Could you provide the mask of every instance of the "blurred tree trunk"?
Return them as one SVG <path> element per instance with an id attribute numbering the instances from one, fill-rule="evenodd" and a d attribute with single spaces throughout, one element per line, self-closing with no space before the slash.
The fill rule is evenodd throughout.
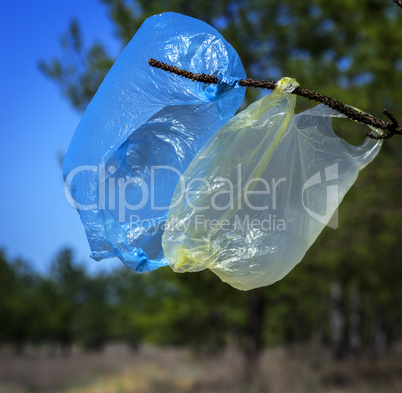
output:
<path id="1" fill-rule="evenodd" d="M 247 306 L 247 315 L 244 350 L 245 360 L 245 373 L 244 378 L 246 383 L 250 383 L 256 380 L 259 369 L 259 359 L 261 351 L 263 347 L 263 335 L 264 313 L 266 300 L 264 290 L 264 288 L 258 288 L 249 292 Z"/>
<path id="2" fill-rule="evenodd" d="M 332 355 L 335 360 L 339 360 L 343 359 L 346 353 L 344 334 L 345 319 L 343 310 L 342 299 L 342 290 L 340 285 L 338 281 L 332 281 L 331 285 L 330 294 L 330 327 L 331 337 Z"/>
<path id="3" fill-rule="evenodd" d="M 360 328 L 360 300 L 359 293 L 357 288 L 353 287 L 350 291 L 349 295 L 350 309 L 349 335 L 349 342 L 350 356 L 355 357 L 358 353 L 361 345 Z"/>
<path id="4" fill-rule="evenodd" d="M 382 313 L 378 307 L 373 321 L 373 338 L 372 342 L 373 354 L 374 356 L 378 356 L 384 353 L 386 349 L 387 343 L 387 338 L 386 334 L 384 330 L 384 323 Z"/>
<path id="5" fill-rule="evenodd" d="M 15 355 L 19 356 L 23 356 L 25 353 L 25 344 L 21 341 L 16 341 L 14 345 L 14 351 Z"/>

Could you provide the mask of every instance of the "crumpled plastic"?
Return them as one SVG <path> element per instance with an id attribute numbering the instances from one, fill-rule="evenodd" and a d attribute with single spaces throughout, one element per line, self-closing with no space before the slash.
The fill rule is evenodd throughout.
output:
<path id="1" fill-rule="evenodd" d="M 89 105 L 75 132 L 64 161 L 63 170 L 69 200 L 78 210 L 95 260 L 117 256 L 129 267 L 140 272 L 155 269 L 166 264 L 163 255 L 161 241 L 163 226 L 176 183 L 200 147 L 215 131 L 233 116 L 244 98 L 245 88 L 238 86 L 237 81 L 247 76 L 236 52 L 215 29 L 203 22 L 186 16 L 168 12 L 148 18 L 118 58 Z M 151 67 L 147 64 L 151 57 L 193 72 L 217 75 L 220 79 L 219 85 L 204 85 Z"/>
<path id="2" fill-rule="evenodd" d="M 345 195 L 357 178 L 359 171 L 372 161 L 379 152 L 382 142 L 368 138 L 361 146 L 351 146 L 333 132 L 331 122 L 333 117 L 344 116 L 322 104 L 295 116 L 296 95 L 290 94 L 298 84 L 293 79 L 283 78 L 273 92 L 251 105 L 220 128 L 204 145 L 197 154 L 178 183 L 173 196 L 162 240 L 165 258 L 175 272 L 191 272 L 209 269 L 236 289 L 246 290 L 269 285 L 283 278 L 302 258 L 331 218 Z"/>

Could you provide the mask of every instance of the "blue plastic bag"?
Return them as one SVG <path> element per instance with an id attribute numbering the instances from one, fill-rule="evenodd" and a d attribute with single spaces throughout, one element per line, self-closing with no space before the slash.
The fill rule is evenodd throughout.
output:
<path id="1" fill-rule="evenodd" d="M 117 256 L 128 266 L 138 271 L 147 271 L 166 265 L 163 255 L 161 239 L 169 205 L 177 182 L 200 147 L 215 131 L 234 115 L 244 97 L 245 89 L 236 85 L 236 80 L 246 77 L 245 71 L 236 52 L 215 29 L 201 21 L 174 13 L 164 13 L 147 19 L 116 61 L 89 105 L 75 132 L 64 161 L 63 172 L 70 201 L 78 210 L 86 232 L 92 252 L 91 257 L 97 260 Z M 203 73 L 226 77 L 217 85 L 203 85 L 151 67 L 147 64 L 151 57 L 196 73 Z"/>

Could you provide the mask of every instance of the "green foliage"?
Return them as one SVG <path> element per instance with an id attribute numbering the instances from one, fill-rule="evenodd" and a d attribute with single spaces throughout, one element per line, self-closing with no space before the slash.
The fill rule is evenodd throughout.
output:
<path id="1" fill-rule="evenodd" d="M 227 285 L 223 285 L 211 272 L 203 272 L 197 275 L 189 274 L 175 274 L 168 267 L 154 272 L 138 275 L 126 269 L 118 270 L 112 275 L 115 289 L 114 300 L 118 306 L 116 310 L 113 330 L 115 338 L 120 338 L 129 342 L 135 349 L 141 341 L 162 345 L 189 345 L 195 348 L 215 350 L 225 345 L 230 338 L 231 334 L 241 330 L 244 323 L 244 302 L 245 294 L 237 291 Z"/>
<path id="2" fill-rule="evenodd" d="M 84 110 L 90 101 L 109 70 L 113 63 L 102 44 L 96 43 L 88 50 L 84 50 L 79 25 L 77 21 L 73 20 L 70 25 L 69 31 L 62 36 L 60 40 L 64 55 L 62 59 L 54 59 L 50 62 L 39 61 L 39 67 L 42 72 L 62 85 L 63 85 L 63 94 L 71 101 L 72 105 L 80 110 Z"/>
<path id="3" fill-rule="evenodd" d="M 40 276 L 29 268 L 28 264 L 20 260 L 9 262 L 4 253 L 0 253 L 0 301 L 1 344 L 10 343 L 20 353 L 27 343 L 59 345 L 67 354 L 73 342 L 88 350 L 100 350 L 110 340 L 127 342 L 134 350 L 144 343 L 162 345 L 189 346 L 199 351 L 216 351 L 230 344 L 242 346 L 246 336 L 246 331 L 250 293 L 238 291 L 223 283 L 209 271 L 197 273 L 177 274 L 166 268 L 140 275 L 124 267 L 109 274 L 89 276 L 81 266 L 75 262 L 71 250 L 60 251 L 55 259 L 50 276 Z M 362 321 L 359 330 L 363 348 L 371 348 L 379 324 L 390 343 L 401 338 L 402 319 L 401 294 L 398 289 L 402 268 L 393 255 L 389 255 L 389 263 L 383 265 L 381 269 L 370 270 L 376 261 L 363 250 L 364 265 L 359 258 L 359 251 L 354 250 L 358 263 L 354 263 L 347 257 L 341 262 L 337 261 L 338 256 L 327 259 L 325 265 L 315 259 L 314 254 L 323 250 L 318 247 L 314 247 L 304 264 L 300 265 L 286 278 L 270 287 L 264 288 L 266 303 L 264 342 L 273 345 L 281 343 L 292 344 L 308 341 L 318 336 L 324 344 L 330 342 L 329 299 L 329 287 L 333 277 L 339 277 L 346 294 L 352 289 L 358 292 L 360 300 L 359 317 Z M 351 315 L 351 311 L 346 297 L 344 307 L 347 320 Z M 349 319 L 344 331 L 347 338 Z"/>
<path id="4" fill-rule="evenodd" d="M 122 46 L 126 45 L 146 18 L 163 11 L 174 11 L 198 18 L 216 27 L 237 50 L 250 77 L 279 79 L 282 75 L 294 77 L 303 85 L 333 96 L 376 115 L 384 105 L 393 111 L 402 98 L 402 90 L 394 88 L 402 85 L 402 71 L 400 45 L 402 38 L 400 26 L 401 12 L 393 3 L 380 0 L 344 0 L 335 3 L 322 0 L 312 0 L 308 2 L 296 2 L 289 0 L 245 0 L 207 2 L 200 0 L 189 1 L 181 0 L 139 0 L 135 1 L 113 0 L 101 0 L 115 25 L 117 37 L 121 40 Z M 102 45 L 97 43 L 90 48 L 85 48 L 77 21 L 73 21 L 68 32 L 61 40 L 65 55 L 62 59 L 41 63 L 42 70 L 57 82 L 76 108 L 84 109 L 113 62 Z"/>
<path id="5" fill-rule="evenodd" d="M 101 350 L 106 343 L 111 337 L 111 330 L 114 323 L 114 309 L 110 302 L 110 295 L 112 283 L 110 282 L 110 278 L 103 275 L 92 277 L 87 277 L 83 286 L 85 294 L 81 305 L 78 309 L 76 325 L 76 339 L 85 349 L 92 350 Z"/>

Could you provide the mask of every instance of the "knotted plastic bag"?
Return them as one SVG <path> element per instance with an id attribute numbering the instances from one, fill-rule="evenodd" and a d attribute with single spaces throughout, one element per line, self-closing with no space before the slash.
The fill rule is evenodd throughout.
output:
<path id="1" fill-rule="evenodd" d="M 245 72 L 236 52 L 215 29 L 203 22 L 189 17 L 173 13 L 164 13 L 147 19 L 116 61 L 89 105 L 75 132 L 64 161 L 63 171 L 72 204 L 76 206 L 83 222 L 92 252 L 91 256 L 97 260 L 117 256 L 130 267 L 138 271 L 151 270 L 167 264 L 163 258 L 161 238 L 168 209 L 177 181 L 203 143 L 221 126 L 234 115 L 244 97 L 245 89 L 236 85 L 236 79 L 245 78 Z M 203 85 L 148 66 L 150 57 L 195 72 L 219 76 L 221 81 L 218 85 Z"/>
<path id="2" fill-rule="evenodd" d="M 359 171 L 372 161 L 379 151 L 382 142 L 367 138 L 361 147 L 351 146 L 334 134 L 331 125 L 331 117 L 344 117 L 327 107 L 322 105 L 294 116 L 296 96 L 289 93 L 298 85 L 294 80 L 283 78 L 273 92 L 254 103 L 223 126 L 204 145 L 191 163 L 178 184 L 174 193 L 163 237 L 163 247 L 166 259 L 175 272 L 198 271 L 208 268 L 233 287 L 244 290 L 269 285 L 284 277 L 303 257 L 328 222 L 349 189 L 355 181 Z"/>

